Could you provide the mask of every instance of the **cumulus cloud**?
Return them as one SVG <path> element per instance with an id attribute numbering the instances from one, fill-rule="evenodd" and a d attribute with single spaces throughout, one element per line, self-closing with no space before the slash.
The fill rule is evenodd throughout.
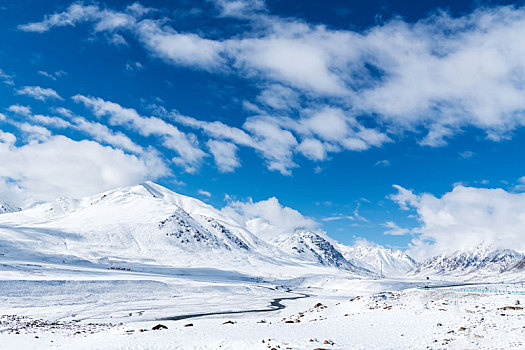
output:
<path id="1" fill-rule="evenodd" d="M 276 238 L 282 233 L 298 228 L 315 229 L 318 227 L 318 223 L 312 219 L 304 216 L 295 209 L 281 205 L 276 197 L 272 197 L 266 200 L 255 202 L 251 199 L 245 202 L 239 201 L 233 201 L 221 210 L 236 219 L 238 223 L 242 225 L 262 239 L 267 240 L 271 240 Z"/>
<path id="2" fill-rule="evenodd" d="M 49 200 L 59 196 L 79 197 L 96 193 L 122 186 L 134 184 L 150 179 L 155 179 L 169 174 L 168 170 L 154 159 L 143 158 L 126 154 L 121 150 L 115 149 L 89 140 L 76 141 L 63 136 L 51 136 L 40 142 L 32 142 L 19 146 L 15 145 L 16 137 L 12 134 L 0 131 L 0 158 L 4 161 L 0 162 L 0 194 L 5 198 L 18 204 L 23 200 Z"/>
<path id="3" fill-rule="evenodd" d="M 44 101 L 48 99 L 54 99 L 63 100 L 63 98 L 54 90 L 50 88 L 43 88 L 39 86 L 24 86 L 23 88 L 16 90 L 17 94 L 21 95 L 25 95 L 33 98 L 39 100 Z"/>
<path id="4" fill-rule="evenodd" d="M 458 185 L 440 198 L 428 193 L 416 194 L 397 185 L 398 194 L 391 197 L 402 206 L 415 210 L 421 226 L 412 231 L 420 234 L 413 239 L 408 252 L 418 260 L 435 254 L 450 253 L 456 250 L 475 247 L 483 243 L 491 245 L 496 248 L 510 248 L 525 252 L 525 233 L 523 229 L 525 225 L 525 193 L 515 193 L 496 188 L 491 189 L 470 187 Z"/>

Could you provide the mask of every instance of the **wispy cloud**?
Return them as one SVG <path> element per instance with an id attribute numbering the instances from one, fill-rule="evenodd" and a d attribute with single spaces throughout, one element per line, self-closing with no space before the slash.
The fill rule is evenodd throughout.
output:
<path id="1" fill-rule="evenodd" d="M 45 101 L 48 99 L 52 99 L 63 100 L 63 98 L 54 90 L 50 88 L 43 88 L 39 86 L 25 86 L 15 92 L 20 95 L 25 95 L 33 98 L 38 100 Z"/>
<path id="2" fill-rule="evenodd" d="M 209 198 L 212 196 L 210 192 L 200 189 L 196 192 L 201 195 Z"/>
<path id="3" fill-rule="evenodd" d="M 104 100 L 100 98 L 77 95 L 72 98 L 76 102 L 81 103 L 90 109 L 96 116 L 100 117 L 107 116 L 111 125 L 120 125 L 128 128 L 146 137 L 157 136 L 161 138 L 163 146 L 176 152 L 177 156 L 173 157 L 172 161 L 176 164 L 184 167 L 187 172 L 195 172 L 200 165 L 202 160 L 207 154 L 199 148 L 197 138 L 192 134 L 187 134 L 181 131 L 175 126 L 157 117 L 145 117 L 140 115 L 135 109 L 125 108 L 116 103 Z"/>
<path id="4" fill-rule="evenodd" d="M 37 73 L 54 81 L 55 81 L 59 78 L 67 75 L 67 72 L 63 71 L 62 70 L 50 73 L 42 70 L 41 70 Z"/>

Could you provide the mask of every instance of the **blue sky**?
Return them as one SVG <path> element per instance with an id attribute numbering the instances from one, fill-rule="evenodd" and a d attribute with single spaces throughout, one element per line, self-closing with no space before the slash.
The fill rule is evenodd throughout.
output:
<path id="1" fill-rule="evenodd" d="M 428 231 L 434 223 L 427 214 L 458 209 L 447 201 L 454 188 L 470 188 L 487 194 L 487 211 L 492 194 L 481 190 L 500 188 L 509 199 L 521 195 L 524 170 L 525 51 L 524 47 L 525 9 L 517 2 L 449 1 L 285 1 L 242 0 L 107 2 L 33 1 L 0 2 L 0 157 L 0 196 L 19 204 L 62 196 L 86 195 L 151 179 L 177 192 L 200 198 L 219 208 L 236 203 L 256 203 L 276 196 L 281 206 L 294 208 L 340 242 L 351 244 L 357 236 L 385 245 L 400 248 L 439 245 L 440 234 Z M 424 193 L 437 200 L 440 205 L 427 207 Z M 392 185 L 410 189 L 406 194 Z"/>

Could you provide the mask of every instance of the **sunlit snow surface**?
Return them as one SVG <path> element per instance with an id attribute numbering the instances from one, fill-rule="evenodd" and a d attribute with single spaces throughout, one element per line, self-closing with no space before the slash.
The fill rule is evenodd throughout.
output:
<path id="1" fill-rule="evenodd" d="M 195 199 L 174 194 L 152 183 L 148 183 L 79 200 L 62 199 L 19 212 L 0 214 L 0 349 L 46 348 L 79 349 L 272 349 L 425 349 L 456 348 L 460 349 L 525 348 L 525 299 L 522 269 L 515 273 L 492 274 L 485 284 L 464 284 L 468 279 L 463 273 L 457 278 L 433 275 L 429 281 L 419 276 L 377 279 L 375 262 L 380 257 L 386 272 L 406 271 L 413 262 L 395 252 L 386 257 L 383 250 L 364 249 L 349 255 L 347 250 L 340 254 L 329 241 L 308 232 L 297 231 L 275 245 L 260 240 L 236 222 L 219 211 Z M 160 323 L 168 329 L 151 330 Z M 503 279 L 510 283 L 493 283 Z"/>

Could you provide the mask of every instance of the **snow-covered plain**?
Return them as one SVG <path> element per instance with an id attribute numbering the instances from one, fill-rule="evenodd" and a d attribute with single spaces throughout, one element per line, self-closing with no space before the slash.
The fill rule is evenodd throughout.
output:
<path id="1" fill-rule="evenodd" d="M 493 349 L 525 348 L 525 289 L 523 285 L 523 270 L 486 276 L 492 283 L 457 286 L 458 276 L 434 274 L 429 282 L 417 272 L 401 277 L 415 262 L 402 253 L 377 247 L 348 249 L 320 234 L 298 229 L 272 242 L 262 240 L 226 214 L 195 199 L 178 195 L 151 182 L 77 200 L 61 199 L 25 210 L 0 215 L 0 349 L 44 348 L 81 349 L 322 349 L 420 349 L 424 348 Z M 387 275 L 399 277 L 377 278 L 377 261 L 382 261 Z M 470 280 L 462 268 L 459 280 Z M 421 288 L 427 284 L 444 288 Z M 425 272 L 434 271 L 428 262 Z M 505 279 L 508 284 L 494 283 Z M 506 254 L 518 260 L 523 257 Z"/>

